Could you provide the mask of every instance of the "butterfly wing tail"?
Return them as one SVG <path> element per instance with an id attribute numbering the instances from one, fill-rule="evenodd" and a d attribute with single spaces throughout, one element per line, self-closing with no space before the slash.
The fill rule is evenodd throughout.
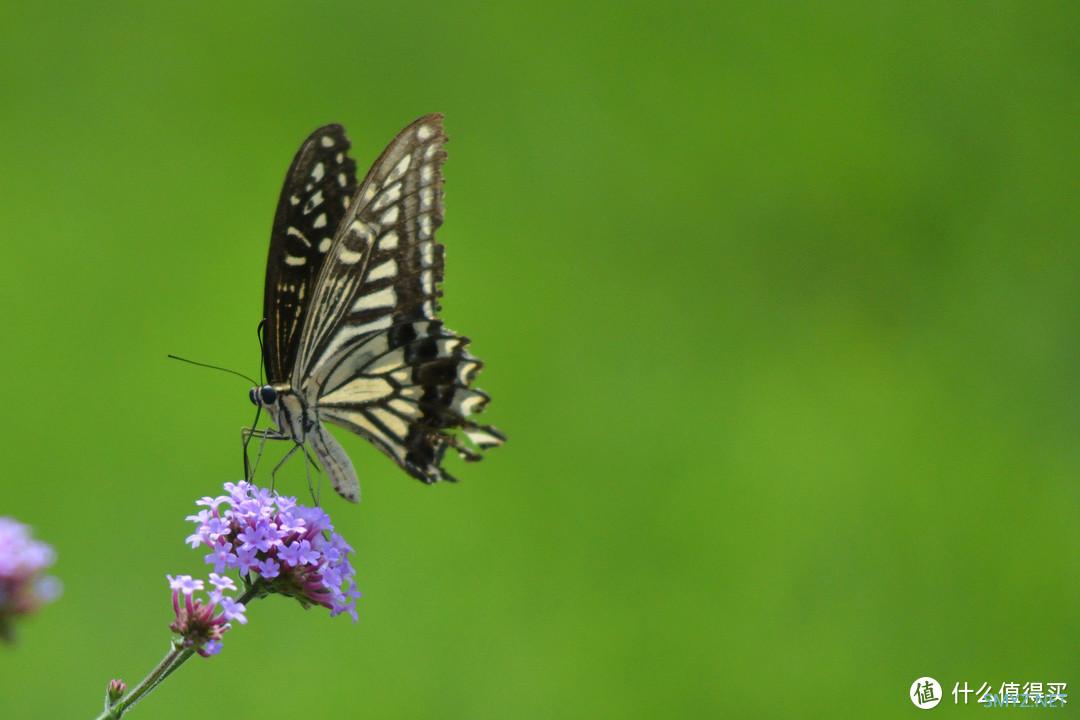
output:
<path id="1" fill-rule="evenodd" d="M 311 445 L 320 463 L 330 480 L 335 491 L 342 497 L 351 502 L 359 502 L 360 494 L 358 479 L 351 461 L 340 443 L 320 424 L 308 437 Z"/>

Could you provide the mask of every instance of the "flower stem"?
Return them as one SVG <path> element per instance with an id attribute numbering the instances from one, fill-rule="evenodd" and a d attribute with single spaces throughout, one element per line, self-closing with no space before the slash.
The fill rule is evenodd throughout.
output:
<path id="1" fill-rule="evenodd" d="M 121 717 L 123 713 L 148 693 L 167 675 L 170 668 L 178 665 L 188 658 L 193 651 L 180 647 L 173 646 L 167 654 L 149 674 L 125 696 L 98 716 L 98 720 L 114 720 Z"/>
<path id="2" fill-rule="evenodd" d="M 95 720 L 119 720 L 124 713 L 155 688 L 195 653 L 194 649 L 181 646 L 173 645 L 168 653 L 150 672 L 143 680 L 134 687 L 122 698 L 110 707 L 106 708 Z M 257 583 L 247 589 L 238 601 L 245 605 L 260 595 L 261 589 Z"/>

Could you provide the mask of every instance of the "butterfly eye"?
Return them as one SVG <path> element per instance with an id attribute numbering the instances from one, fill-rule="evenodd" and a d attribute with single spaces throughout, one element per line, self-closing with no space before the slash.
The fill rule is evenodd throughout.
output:
<path id="1" fill-rule="evenodd" d="M 277 393 L 275 389 L 268 385 L 264 385 L 260 390 L 260 397 L 264 405 L 271 405 L 277 400 Z"/>
<path id="2" fill-rule="evenodd" d="M 251 388 L 249 391 L 249 398 L 251 403 L 257 405 L 258 401 L 256 394 L 257 388 Z"/>

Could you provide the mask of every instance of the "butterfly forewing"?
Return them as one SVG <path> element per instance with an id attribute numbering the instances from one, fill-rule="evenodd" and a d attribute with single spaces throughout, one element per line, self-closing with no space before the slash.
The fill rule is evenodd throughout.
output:
<path id="1" fill-rule="evenodd" d="M 327 125 L 313 132 L 303 144 L 294 159 L 284 182 L 275 217 L 270 246 L 264 295 L 265 353 L 270 383 L 286 381 L 293 369 L 305 317 L 317 277 L 332 246 L 335 232 L 340 226 L 356 190 L 355 163 L 348 155 L 349 142 L 341 125 Z"/>
<path id="2" fill-rule="evenodd" d="M 446 157 L 441 115 L 428 115 L 403 130 L 378 159 L 361 185 L 335 236 L 315 285 L 292 375 L 292 383 L 309 403 L 318 404 L 320 417 L 363 435 L 415 477 L 428 482 L 453 479 L 439 466 L 447 445 L 455 447 L 467 460 L 480 458 L 446 431 L 459 426 L 472 443 L 481 449 L 503 442 L 499 432 L 468 419 L 485 406 L 488 396 L 468 386 L 482 364 L 464 350 L 468 341 L 444 328 L 436 318 L 443 270 L 443 249 L 434 239 L 442 218 L 442 165 Z"/>
<path id="3" fill-rule="evenodd" d="M 446 140 L 439 114 L 422 117 L 398 134 L 369 171 L 337 233 L 315 288 L 312 300 L 312 321 L 306 324 L 293 375 L 293 386 L 312 374 L 313 367 L 351 338 L 387 329 L 396 322 L 424 317 L 433 319 L 437 310 L 438 283 L 442 278 L 442 249 L 434 240 L 435 229 L 442 223 L 442 165 L 446 156 L 443 146 Z"/>

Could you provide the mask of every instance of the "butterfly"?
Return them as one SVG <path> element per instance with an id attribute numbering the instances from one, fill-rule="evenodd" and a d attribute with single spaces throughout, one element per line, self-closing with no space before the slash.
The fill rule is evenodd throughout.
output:
<path id="1" fill-rule="evenodd" d="M 365 438 L 412 476 L 426 483 L 455 480 L 441 465 L 448 446 L 468 461 L 481 459 L 480 452 L 506 441 L 500 431 L 469 418 L 487 405 L 488 395 L 470 385 L 483 363 L 465 350 L 469 340 L 446 328 L 439 319 L 444 248 L 434 238 L 443 218 L 443 167 L 446 138 L 440 113 L 420 118 L 399 132 L 358 185 L 344 127 L 334 124 L 316 129 L 301 145 L 286 176 L 274 218 L 266 272 L 262 334 L 267 383 L 250 389 L 250 401 L 269 414 L 277 429 L 245 428 L 245 444 L 250 437 L 293 441 L 292 452 L 310 447 L 338 494 L 354 503 L 359 500 L 359 483 L 352 462 L 325 424 L 338 425 Z"/>

